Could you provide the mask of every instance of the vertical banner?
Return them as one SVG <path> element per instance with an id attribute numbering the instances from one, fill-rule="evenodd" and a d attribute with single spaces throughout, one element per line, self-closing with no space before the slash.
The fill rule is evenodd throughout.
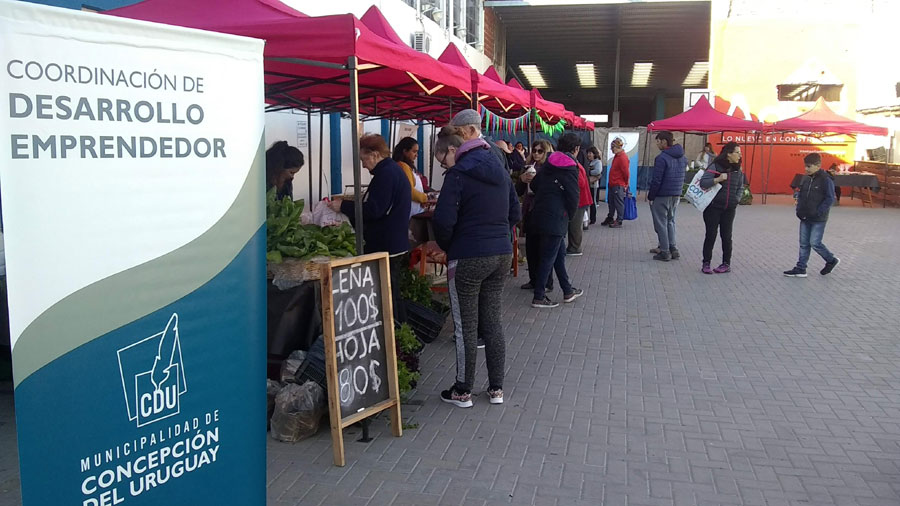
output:
<path id="1" fill-rule="evenodd" d="M 262 41 L 254 40 L 18 2 L 0 4 L 0 161 L 0 172 L 23 506 L 70 505 L 263 505 L 265 501 L 265 265 Z"/>
<path id="2" fill-rule="evenodd" d="M 620 138 L 623 142 L 623 148 L 629 159 L 629 190 L 633 195 L 637 195 L 637 183 L 640 141 L 640 133 L 631 131 L 610 131 L 608 134 L 608 141 L 606 146 L 608 165 L 605 174 L 606 182 L 608 188 L 608 180 L 609 172 L 614 154 L 612 152 L 610 146 L 613 139 Z"/>

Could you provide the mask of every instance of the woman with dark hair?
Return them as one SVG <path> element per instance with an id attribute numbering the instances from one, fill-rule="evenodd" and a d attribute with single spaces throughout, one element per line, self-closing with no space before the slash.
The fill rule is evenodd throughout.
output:
<path id="1" fill-rule="evenodd" d="M 526 170 L 520 176 L 516 186 L 517 193 L 522 199 L 522 226 L 526 236 L 525 247 L 529 281 L 520 287 L 526 290 L 533 290 L 539 263 L 539 246 L 536 234 L 528 234 L 530 214 L 534 201 L 534 193 L 530 186 L 531 181 L 540 170 L 554 149 L 548 140 L 536 140 L 533 144 L 531 152 L 527 160 Z M 546 292 L 553 292 L 553 277 L 552 272 L 547 279 Z M 531 167 L 535 170 L 527 170 Z"/>
<path id="2" fill-rule="evenodd" d="M 512 259 L 511 231 L 520 218 L 520 205 L 508 173 L 497 158 L 492 155 L 490 145 L 479 136 L 465 140 L 451 128 L 445 128 L 438 135 L 435 150 L 436 157 L 447 170 L 441 192 L 434 211 L 433 228 L 437 243 L 448 255 L 448 286 L 456 347 L 456 378 L 454 384 L 439 395 L 442 401 L 464 408 L 473 406 L 471 393 L 474 386 L 478 339 L 483 340 L 489 379 L 488 397 L 491 404 L 503 404 L 503 386 L 505 366 L 505 345 L 501 315 L 503 287 L 508 276 Z"/>
<path id="3" fill-rule="evenodd" d="M 589 182 L 593 199 L 592 205 L 591 203 L 589 224 L 595 224 L 597 215 L 597 203 L 599 200 L 600 180 L 602 175 L 602 163 L 599 151 L 595 146 L 590 146 L 587 151 L 586 155 L 588 165 L 587 169 L 589 172 Z"/>
<path id="4" fill-rule="evenodd" d="M 415 138 L 409 137 L 403 137 L 396 145 L 392 154 L 392 159 L 400 166 L 409 182 L 411 189 L 411 197 L 412 201 L 410 215 L 412 216 L 423 212 L 423 206 L 428 200 L 421 179 L 416 176 L 414 168 L 419 150 L 419 145 Z"/>
<path id="5" fill-rule="evenodd" d="M 293 193 L 292 182 L 294 176 L 304 164 L 304 155 L 295 147 L 288 145 L 287 141 L 277 141 L 266 152 L 266 189 L 276 188 L 278 200 L 287 197 L 292 198 Z"/>
<path id="6" fill-rule="evenodd" d="M 721 184 L 721 188 L 710 203 L 703 213 L 706 230 L 703 248 L 702 270 L 703 274 L 727 273 L 731 270 L 730 266 L 732 253 L 732 232 L 736 209 L 743 192 L 744 176 L 741 170 L 741 150 L 738 144 L 734 142 L 728 142 L 723 148 L 721 152 L 710 164 L 704 173 L 699 183 L 702 188 L 707 189 L 713 187 L 716 183 Z M 721 264 L 713 270 L 710 266 L 713 248 L 715 244 L 717 232 L 721 236 L 723 257 Z"/>

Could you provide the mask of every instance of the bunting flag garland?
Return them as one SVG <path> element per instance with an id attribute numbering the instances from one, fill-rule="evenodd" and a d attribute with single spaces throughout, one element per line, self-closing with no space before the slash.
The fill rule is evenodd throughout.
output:
<path id="1" fill-rule="evenodd" d="M 485 131 L 492 132 L 504 132 L 513 135 L 522 130 L 526 130 L 529 125 L 530 112 L 523 115 L 517 118 L 505 118 L 492 112 L 482 105 L 478 104 L 479 110 L 485 123 Z"/>
<path id="2" fill-rule="evenodd" d="M 540 115 L 536 115 L 537 119 L 542 131 L 547 135 L 551 137 L 558 133 L 563 132 L 567 123 L 564 119 L 560 119 L 556 124 L 551 125 L 545 122 L 543 118 L 542 119 Z"/>

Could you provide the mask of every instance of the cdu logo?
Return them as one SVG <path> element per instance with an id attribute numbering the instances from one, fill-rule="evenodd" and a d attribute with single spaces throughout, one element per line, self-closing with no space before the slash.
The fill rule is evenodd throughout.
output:
<path id="1" fill-rule="evenodd" d="M 143 339 L 117 351 L 123 390 L 129 419 L 135 421 L 139 427 L 176 415 L 180 412 L 180 396 L 187 392 L 178 328 L 178 315 L 173 313 L 163 331 Z"/>

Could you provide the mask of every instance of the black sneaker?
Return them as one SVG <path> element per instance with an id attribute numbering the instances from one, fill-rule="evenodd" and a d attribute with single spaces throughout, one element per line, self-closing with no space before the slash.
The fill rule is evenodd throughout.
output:
<path id="1" fill-rule="evenodd" d="M 602 226 L 606 226 L 610 225 L 614 221 L 612 218 L 608 217 L 599 224 Z"/>
<path id="2" fill-rule="evenodd" d="M 670 256 L 672 260 L 676 260 L 680 258 L 680 253 L 678 249 L 674 248 L 673 248 L 671 249 L 670 250 Z"/>
<path id="3" fill-rule="evenodd" d="M 477 349 L 483 349 L 485 348 L 485 344 L 483 340 L 479 338 L 477 341 Z"/>
<path id="4" fill-rule="evenodd" d="M 570 294 L 564 295 L 563 302 L 566 303 L 570 303 L 579 297 L 584 293 L 582 289 L 574 288 Z"/>
<path id="5" fill-rule="evenodd" d="M 622 228 L 623 226 L 623 224 L 621 220 L 617 221 L 615 221 L 611 223 L 610 222 L 609 228 Z"/>
<path id="6" fill-rule="evenodd" d="M 534 299 L 531 304 L 533 308 L 555 308 L 560 304 L 551 300 L 545 296 L 542 300 Z"/>
<path id="7" fill-rule="evenodd" d="M 566 256 L 583 256 L 583 252 L 571 252 L 567 251 L 566 254 Z"/>
<path id="8" fill-rule="evenodd" d="M 784 276 L 789 277 L 794 277 L 805 278 L 807 277 L 807 273 L 805 269 L 801 269 L 797 267 L 795 267 L 790 270 L 783 272 Z"/>
<path id="9" fill-rule="evenodd" d="M 459 392 L 455 386 L 441 392 L 440 397 L 442 401 L 452 404 L 462 408 L 468 408 L 473 406 L 471 392 Z"/>
<path id="10" fill-rule="evenodd" d="M 653 256 L 654 261 L 655 260 L 664 261 L 669 261 L 672 257 L 670 253 L 665 251 L 662 251 Z"/>
<path id="11" fill-rule="evenodd" d="M 831 262 L 827 262 L 823 268 L 820 272 L 821 275 L 826 275 L 832 272 L 836 266 L 838 266 L 841 260 L 835 256 Z"/>
<path id="12" fill-rule="evenodd" d="M 532 282 L 530 282 L 523 284 L 520 288 L 524 290 L 533 290 L 534 288 L 534 286 Z"/>

